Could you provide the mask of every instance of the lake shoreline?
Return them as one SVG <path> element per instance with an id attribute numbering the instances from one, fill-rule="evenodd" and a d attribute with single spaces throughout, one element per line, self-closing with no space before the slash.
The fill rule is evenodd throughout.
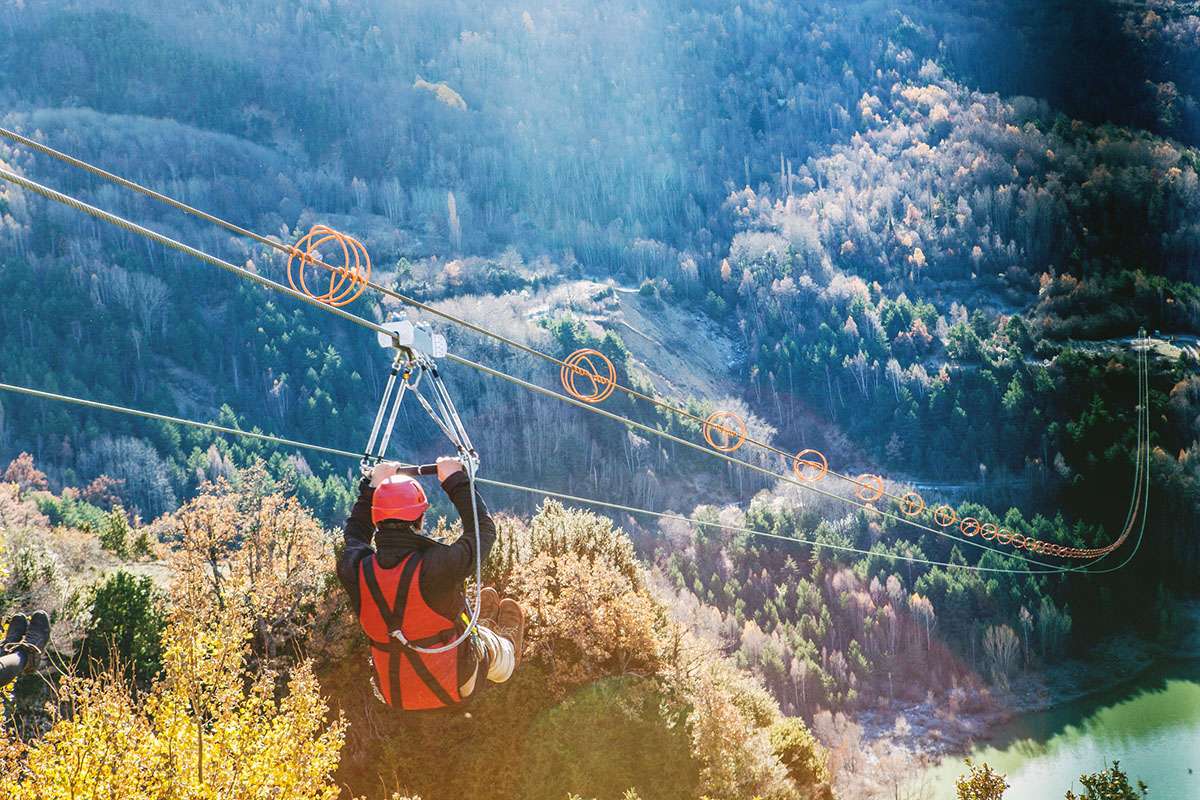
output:
<path id="1" fill-rule="evenodd" d="M 868 740 L 885 741 L 908 750 L 916 761 L 932 765 L 944 758 L 969 754 L 975 743 L 990 741 L 996 728 L 1017 716 L 1046 711 L 1102 693 L 1134 680 L 1159 663 L 1170 660 L 1200 658 L 1200 600 L 1184 603 L 1191 626 L 1179 644 L 1169 647 L 1147 641 L 1129 633 L 1119 633 L 1104 641 L 1097 649 L 1106 653 L 1104 658 L 1089 661 L 1070 659 L 1040 671 L 1027 670 L 1014 677 L 1007 689 L 995 686 L 977 690 L 958 688 L 915 704 L 891 703 L 861 710 L 856 719 Z M 897 730 L 896 720 L 900 717 L 907 723 Z"/>

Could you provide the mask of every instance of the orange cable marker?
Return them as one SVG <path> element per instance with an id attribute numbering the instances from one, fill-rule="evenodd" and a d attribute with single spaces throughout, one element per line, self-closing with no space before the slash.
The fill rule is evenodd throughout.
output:
<path id="1" fill-rule="evenodd" d="M 979 532 L 980 524 L 976 518 L 968 517 L 963 519 L 960 525 L 960 530 L 966 537 L 974 537 Z"/>
<path id="2" fill-rule="evenodd" d="M 746 432 L 744 422 L 736 415 L 729 412 L 715 412 L 704 421 L 703 436 L 710 446 L 721 452 L 732 452 L 738 449 L 746 439 Z M 719 445 L 714 441 L 712 434 L 714 429 L 724 434 L 724 445 Z M 738 427 L 736 431 L 725 424 L 727 420 Z"/>
<path id="3" fill-rule="evenodd" d="M 290 285 L 294 290 L 303 292 L 310 297 L 331 306 L 339 307 L 350 303 L 362 294 L 369 282 L 371 266 L 369 256 L 365 248 L 358 240 L 322 225 L 315 225 L 309 233 L 288 249 L 287 277 Z M 317 294 L 308 287 L 305 275 L 305 266 L 319 263 L 330 270 L 330 281 L 328 290 L 322 294 Z M 331 267 L 319 261 L 318 248 L 331 241 L 341 245 L 344 264 L 339 267 Z M 299 263 L 295 279 L 292 270 L 292 263 L 298 259 Z M 299 286 L 295 285 L 298 278 Z"/>
<path id="4" fill-rule="evenodd" d="M 942 527 L 948 527 L 955 524 L 957 518 L 955 510 L 947 505 L 942 505 L 936 509 L 933 516 L 935 523 Z"/>
<path id="5" fill-rule="evenodd" d="M 990 522 L 983 524 L 982 529 L 981 538 L 988 541 L 996 539 L 998 530 L 996 525 Z"/>
<path id="6" fill-rule="evenodd" d="M 797 477 L 804 482 L 813 483 L 820 481 L 828 472 L 828 462 L 824 455 L 817 451 L 812 449 L 806 449 L 797 454 L 793 459 L 793 469 Z M 817 468 L 817 475 L 808 478 L 801 470 L 801 465 L 810 466 Z M 814 455 L 820 459 L 820 463 L 802 458 L 809 454 Z"/>
<path id="7" fill-rule="evenodd" d="M 856 480 L 855 495 L 865 502 L 872 502 L 878 499 L 882 496 L 884 490 L 883 483 L 881 476 L 873 474 L 860 474 Z M 865 495 L 867 490 L 874 491 L 873 495 L 869 497 Z M 873 483 L 875 486 L 868 486 L 868 483 Z"/>
<path id="8" fill-rule="evenodd" d="M 901 512 L 910 517 L 914 517 L 920 514 L 924 510 L 925 506 L 923 499 L 920 495 L 914 492 L 907 492 L 901 499 Z"/>
<path id="9" fill-rule="evenodd" d="M 615 370 L 610 360 L 599 352 L 591 349 L 581 349 L 571 354 L 565 361 L 560 371 L 560 379 L 566 391 L 573 397 L 584 402 L 598 403 L 609 397 L 616 385 Z M 577 375 L 585 376 L 592 382 L 592 390 L 589 394 L 578 390 L 574 382 Z M 607 372 L 607 376 L 601 375 L 592 360 L 593 357 L 599 359 Z M 580 365 L 586 363 L 586 367 Z"/>

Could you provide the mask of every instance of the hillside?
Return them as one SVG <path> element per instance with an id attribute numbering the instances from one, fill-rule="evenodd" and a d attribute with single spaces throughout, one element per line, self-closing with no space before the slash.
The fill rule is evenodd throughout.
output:
<path id="1" fill-rule="evenodd" d="M 552 493 L 613 519 L 656 646 L 682 624 L 724 688 L 711 714 L 758 714 L 743 740 L 719 744 L 746 762 L 721 778 L 696 741 L 707 722 L 676 662 L 617 670 L 535 660 L 497 714 L 519 714 L 522 739 L 468 758 L 505 761 L 505 796 L 527 796 L 525 765 L 566 791 L 613 797 L 633 785 L 650 800 L 637 742 L 652 741 L 671 756 L 679 796 L 747 792 L 761 779 L 788 797 L 776 749 L 764 744 L 780 713 L 839 747 L 911 772 L 922 753 L 961 747 L 1010 686 L 1104 649 L 1111 636 L 1135 637 L 1147 653 L 1169 650 L 1183 625 L 1180 603 L 1200 591 L 1200 227 L 1200 76 L 1191 57 L 1200 23 L 1194 4 L 1177 2 L 769 3 L 410 3 L 234 0 L 181 4 L 52 0 L 0 10 L 0 125 L 290 247 L 319 223 L 360 239 L 378 285 L 344 309 L 369 327 L 402 310 L 446 336 L 451 356 L 438 366 L 482 461 L 482 477 L 523 487 L 486 490 L 520 542 L 546 521 Z M 0 465 L 15 462 L 4 501 L 18 553 L 0 609 L 53 604 L 63 653 L 82 637 L 84 588 L 119 566 L 165 587 L 181 542 L 169 522 L 215 484 L 248 475 L 287 492 L 320 529 L 337 531 L 352 500 L 358 460 L 374 417 L 390 363 L 371 331 L 4 181 L 0 183 L 0 382 L 290 439 L 321 451 L 0 391 Z M 3 137 L 0 167 L 152 228 L 267 279 L 287 283 L 287 255 Z M 399 775 L 355 783 L 371 759 L 402 759 L 363 732 L 388 729 L 325 642 L 314 650 L 316 677 L 350 721 L 338 779 L 359 792 L 421 793 L 428 800 L 462 791 L 406 760 Z M 989 545 L 931 516 L 942 504 L 955 515 L 1061 547 L 1100 548 L 1140 521 L 1146 531 L 1095 567 Z M 604 353 L 623 389 L 588 410 L 516 383 L 562 394 L 559 360 L 584 347 Z M 445 437 L 415 404 L 400 413 L 390 455 L 423 463 L 450 451 Z M 700 421 L 717 410 L 737 413 L 752 440 L 723 458 L 705 439 Z M 585 750 L 627 752 L 634 770 L 604 783 Z M 854 782 L 871 768 L 830 768 L 841 797 L 871 797 L 887 789 Z M 807 449 L 827 458 L 830 475 L 811 482 L 792 456 Z M 898 713 L 928 716 L 916 736 L 891 730 Z M 479 718 L 436 731 L 456 740 L 483 726 Z M 546 743 L 578 729 L 596 730 L 559 752 Z M 924 506 L 910 516 L 900 499 L 912 490 Z M 880 741 L 852 742 L 858 720 Z M 605 524 L 573 510 L 567 526 Z M 1135 338 L 1149 331 L 1144 374 Z M 488 566 L 506 584 L 511 565 Z"/>
<path id="2" fill-rule="evenodd" d="M 356 797 L 419 793 L 425 796 L 562 797 L 571 792 L 615 798 L 632 789 L 649 797 L 744 796 L 799 798 L 828 796 L 824 753 L 800 721 L 784 719 L 765 690 L 668 615 L 624 534 L 607 519 L 547 502 L 528 523 L 506 517 L 484 580 L 531 609 L 524 662 L 510 683 L 490 688 L 465 714 L 404 719 L 375 702 L 362 666 L 365 643 L 340 589 L 320 568 L 335 557 L 329 536 L 257 468 L 204 488 L 200 497 L 145 529 L 129 530 L 120 507 L 107 513 L 69 489 L 57 496 L 46 491 L 35 467 L 17 464 L 5 476 L 25 481 L 0 484 L 0 530 L 4 530 L 2 599 L 14 607 L 44 606 L 56 617 L 52 664 L 84 676 L 107 669 L 113 657 L 154 701 L 131 705 L 120 682 L 90 684 L 44 670 L 60 697 L 73 699 L 75 712 L 62 717 L 39 710 L 48 685 L 24 678 L 17 693 L 26 736 L 36 730 L 54 750 L 35 748 L 21 781 L 5 784 L 4 797 L 43 797 L 53 784 L 84 792 L 101 786 L 123 797 L 155 796 L 147 774 L 188 785 L 188 755 L 160 752 L 168 743 L 138 730 L 141 718 L 158 730 L 179 688 L 194 680 L 229 704 L 229 714 L 256 713 L 254 695 L 238 700 L 243 673 L 269 686 L 290 683 L 293 698 L 313 670 L 320 681 L 317 717 L 293 731 L 298 749 L 319 727 L 326 705 L 337 725 L 311 743 L 321 754 L 305 791 L 347 789 Z M 254 767 L 221 763 L 244 756 L 214 728 L 208 756 L 195 756 L 234 787 L 242 770 L 262 769 L 265 776 L 301 767 L 290 750 L 258 753 Z M 124 737 L 126 750 L 88 751 L 88 737 Z M 179 651 L 208 648 L 206 657 L 227 666 L 205 672 Z M 78 757 L 87 763 L 70 777 L 52 777 L 56 767 Z M 19 734 L 7 729 L 0 752 L 19 758 Z M 54 527 L 40 510 L 71 514 L 75 526 Z M 277 724 L 304 724 L 286 705 L 279 710 Z M 205 630 L 225 630 L 224 645 L 206 643 Z M 169 573 L 168 582 L 135 576 L 159 570 Z M 185 712 L 174 724 L 195 725 Z"/>

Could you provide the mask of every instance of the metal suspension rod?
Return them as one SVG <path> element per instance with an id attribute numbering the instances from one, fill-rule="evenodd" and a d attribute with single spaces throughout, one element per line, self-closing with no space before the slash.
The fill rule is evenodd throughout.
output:
<path id="1" fill-rule="evenodd" d="M 393 391 L 402 361 L 402 354 L 398 353 L 393 362 L 380 405 L 376 415 L 363 458 L 365 463 L 372 456 L 375 443 L 384 416 L 387 403 Z"/>
<path id="2" fill-rule="evenodd" d="M 418 397 L 417 384 L 421 380 L 418 372 L 416 384 L 409 384 L 410 367 L 407 368 L 391 409 L 382 442 L 379 448 L 378 456 L 381 460 L 387 449 L 404 396 L 411 389 Z"/>

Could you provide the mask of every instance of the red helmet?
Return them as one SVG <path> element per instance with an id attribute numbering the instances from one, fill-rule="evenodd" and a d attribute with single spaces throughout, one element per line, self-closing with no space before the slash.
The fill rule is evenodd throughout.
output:
<path id="1" fill-rule="evenodd" d="M 419 483 L 411 477 L 394 475 L 387 478 L 375 489 L 372 507 L 372 520 L 376 525 L 383 520 L 392 519 L 407 521 L 417 521 L 429 505 L 425 494 Z"/>

